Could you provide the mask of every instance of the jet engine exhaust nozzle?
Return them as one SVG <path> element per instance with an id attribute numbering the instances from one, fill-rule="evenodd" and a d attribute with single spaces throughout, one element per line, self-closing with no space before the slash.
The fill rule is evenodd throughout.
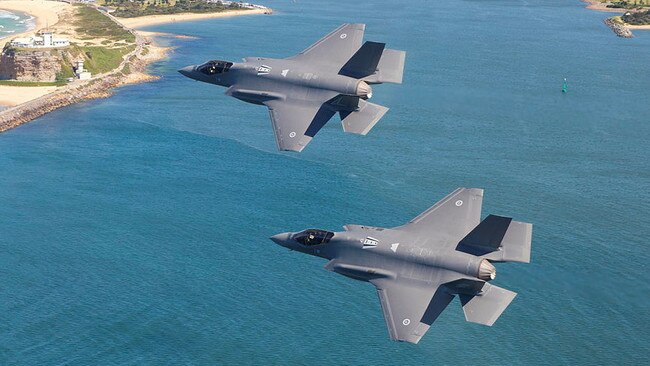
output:
<path id="1" fill-rule="evenodd" d="M 480 263 L 479 267 L 478 276 L 477 276 L 479 279 L 487 281 L 494 280 L 496 276 L 496 269 L 488 260 L 484 259 Z"/>
<path id="2" fill-rule="evenodd" d="M 357 96 L 363 99 L 370 99 L 372 96 L 372 89 L 367 83 L 363 81 L 359 81 L 356 88 L 356 96 Z"/>

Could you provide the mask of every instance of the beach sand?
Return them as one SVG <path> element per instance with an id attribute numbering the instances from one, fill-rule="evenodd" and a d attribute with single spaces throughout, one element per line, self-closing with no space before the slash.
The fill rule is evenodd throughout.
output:
<path id="1" fill-rule="evenodd" d="M 40 97 L 54 91 L 58 87 L 52 86 L 36 87 L 10 86 L 0 85 L 0 105 L 5 106 L 14 106 Z"/>
<path id="2" fill-rule="evenodd" d="M 16 38 L 34 34 L 35 30 L 41 29 L 47 26 L 56 24 L 59 19 L 58 13 L 71 9 L 72 5 L 63 2 L 39 0 L 0 0 L 0 9 L 11 11 L 18 11 L 26 13 L 34 17 L 35 19 L 35 28 L 19 34 L 12 34 L 7 37 Z"/>
<path id="3" fill-rule="evenodd" d="M 607 8 L 606 5 L 608 4 L 599 1 L 593 0 L 581 0 L 585 3 L 589 4 L 586 8 L 591 10 L 595 10 L 605 12 L 620 13 L 624 13 L 628 11 L 627 9 L 615 8 Z"/>
<path id="4" fill-rule="evenodd" d="M 177 22 L 197 20 L 203 19 L 218 18 L 235 16 L 257 14 L 263 14 L 270 11 L 270 9 L 253 9 L 249 10 L 241 10 L 213 13 L 185 13 L 162 15 L 155 15 L 130 18 L 114 18 L 124 25 L 131 28 L 139 28 L 153 25 Z"/>
<path id="5" fill-rule="evenodd" d="M 31 35 L 47 26 L 52 26 L 58 22 L 61 14 L 72 10 L 72 5 L 57 1 L 35 0 L 0 0 L 0 9 L 12 11 L 20 11 L 35 17 L 35 28 L 20 34 L 16 34 L 9 36 L 13 38 Z M 134 28 L 174 22 L 244 15 L 261 14 L 272 11 L 268 9 L 254 9 L 252 10 L 242 10 L 216 13 L 158 15 L 133 18 L 113 18 L 127 27 Z M 9 107 L 18 105 L 40 97 L 57 89 L 55 86 L 40 87 L 0 86 L 0 105 Z M 141 60 L 148 63 L 163 59 L 171 49 L 157 46 L 153 42 L 148 47 L 150 53 Z M 157 77 L 141 73 L 133 73 L 124 77 L 123 84 L 129 84 L 156 79 Z M 141 36 L 149 38 L 162 35 L 154 32 L 137 31 Z M 164 36 L 183 38 L 192 38 L 188 36 L 164 34 Z"/>
<path id="6" fill-rule="evenodd" d="M 0 9 L 12 11 L 20 11 L 29 14 L 35 18 L 35 28 L 19 34 L 13 34 L 9 37 L 16 38 L 23 36 L 32 35 L 35 31 L 57 23 L 59 19 L 58 13 L 71 9 L 71 5 L 66 3 L 53 1 L 35 0 L 0 0 Z M 0 85 L 0 105 L 7 106 L 14 106 L 37 98 L 54 91 L 57 87 L 52 86 L 40 87 L 32 87 L 8 86 Z"/>
<path id="7" fill-rule="evenodd" d="M 650 30 L 650 25 L 630 25 L 626 23 L 625 26 L 629 28 L 629 29 L 638 30 Z"/>

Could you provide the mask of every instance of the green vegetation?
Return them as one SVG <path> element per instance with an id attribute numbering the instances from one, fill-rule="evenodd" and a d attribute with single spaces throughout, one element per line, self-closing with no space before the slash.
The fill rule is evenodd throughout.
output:
<path id="1" fill-rule="evenodd" d="M 150 15 L 186 13 L 197 13 L 218 12 L 230 10 L 247 10 L 237 2 L 233 2 L 227 5 L 220 2 L 208 3 L 204 0 L 131 0 L 104 0 L 103 3 L 108 6 L 115 8 L 117 10 L 111 14 L 118 17 L 134 17 Z"/>
<path id="2" fill-rule="evenodd" d="M 633 13 L 628 14 L 621 16 L 621 18 L 624 22 L 629 24 L 632 25 L 650 25 L 650 10 L 646 11 L 644 11 Z"/>
<path id="3" fill-rule="evenodd" d="M 623 0 L 621 1 L 616 1 L 609 3 L 611 4 L 606 5 L 606 7 L 611 8 L 632 9 L 646 7 L 650 7 L 650 0 Z"/>
<path id="4" fill-rule="evenodd" d="M 82 57 L 84 60 L 84 68 L 89 71 L 94 75 L 110 71 L 118 67 L 123 60 L 123 56 L 131 52 L 135 49 L 135 37 L 132 33 L 113 21 L 104 14 L 93 7 L 82 5 L 77 5 L 76 8 L 77 13 L 75 19 L 76 33 L 84 39 L 102 39 L 99 45 L 90 45 L 86 46 L 72 45 L 70 48 L 70 53 L 73 58 L 69 63 Z"/>
<path id="5" fill-rule="evenodd" d="M 77 12 L 75 24 L 78 26 L 75 30 L 80 35 L 86 35 L 85 39 L 99 38 L 103 38 L 115 41 L 125 40 L 130 43 L 135 42 L 135 37 L 133 34 L 116 23 L 96 9 L 92 7 L 84 5 L 76 5 Z"/>
<path id="6" fill-rule="evenodd" d="M 51 86 L 60 86 L 65 85 L 65 81 L 61 82 L 60 81 L 50 82 L 33 82 L 27 81 L 7 80 L 0 80 L 0 85 L 9 86 L 24 86 L 28 87 Z"/>
<path id="7" fill-rule="evenodd" d="M 122 61 L 123 56 L 134 50 L 136 46 L 132 45 L 131 46 L 119 48 L 110 48 L 99 46 L 75 46 L 80 51 L 79 53 L 84 59 L 84 68 L 92 73 L 93 75 L 110 71 L 118 67 Z"/>
<path id="8" fill-rule="evenodd" d="M 624 23 L 621 18 L 621 16 L 614 16 L 609 18 L 616 23 L 623 25 L 624 25 Z"/>

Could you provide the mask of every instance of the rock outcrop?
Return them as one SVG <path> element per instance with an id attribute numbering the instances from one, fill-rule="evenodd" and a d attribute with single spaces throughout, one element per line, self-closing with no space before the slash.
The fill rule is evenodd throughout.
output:
<path id="1" fill-rule="evenodd" d="M 632 38 L 633 36 L 632 32 L 624 25 L 618 22 L 617 22 L 611 18 L 608 18 L 604 20 L 604 22 L 617 36 L 625 38 Z"/>
<path id="2" fill-rule="evenodd" d="M 129 83 L 148 81 L 157 78 L 152 76 L 141 74 L 145 71 L 148 61 L 137 58 L 135 58 L 129 63 L 131 74 L 125 76 L 119 69 L 104 75 L 100 78 L 96 78 L 83 83 L 74 84 L 61 87 L 54 92 L 43 96 L 39 98 L 5 110 L 0 111 L 0 132 L 8 130 L 42 116 L 47 113 L 57 109 L 83 100 L 110 97 L 112 88 Z"/>
<path id="3" fill-rule="evenodd" d="M 57 74 L 61 71 L 64 60 L 64 51 L 56 49 L 38 50 L 40 49 L 17 49 L 10 47 L 6 47 L 0 56 L 0 80 L 12 80 L 36 82 L 52 82 L 56 80 Z"/>

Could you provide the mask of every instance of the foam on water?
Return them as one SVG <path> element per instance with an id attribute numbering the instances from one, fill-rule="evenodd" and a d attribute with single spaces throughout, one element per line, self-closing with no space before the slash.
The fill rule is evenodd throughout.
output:
<path id="1" fill-rule="evenodd" d="M 34 19 L 33 17 L 21 12 L 11 12 L 3 10 L 0 10 L 0 38 L 7 37 L 16 32 L 20 33 L 32 28 L 35 26 Z"/>

